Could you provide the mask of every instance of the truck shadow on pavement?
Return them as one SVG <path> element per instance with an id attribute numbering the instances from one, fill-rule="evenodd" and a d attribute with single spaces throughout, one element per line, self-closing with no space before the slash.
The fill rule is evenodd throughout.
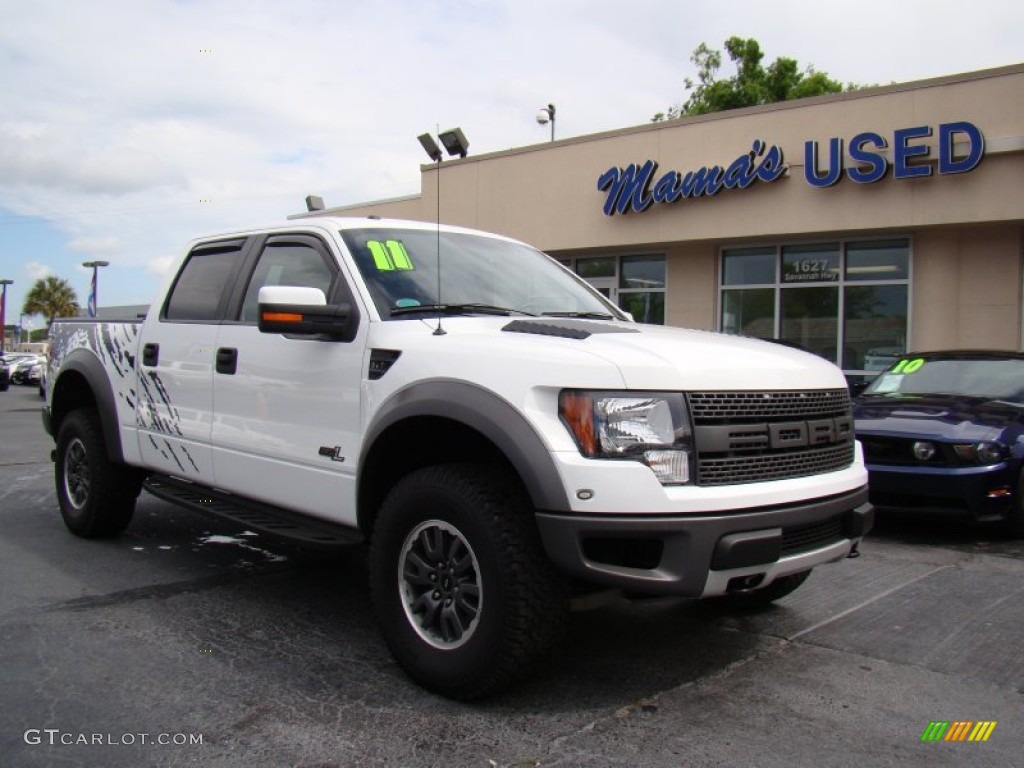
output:
<path id="1" fill-rule="evenodd" d="M 868 535 L 869 539 L 903 544 L 931 546 L 978 554 L 989 554 L 1024 559 L 1024 539 L 1013 538 L 1003 532 L 995 525 L 971 525 L 964 522 L 947 519 L 900 515 L 881 512 L 876 514 L 875 526 Z"/>

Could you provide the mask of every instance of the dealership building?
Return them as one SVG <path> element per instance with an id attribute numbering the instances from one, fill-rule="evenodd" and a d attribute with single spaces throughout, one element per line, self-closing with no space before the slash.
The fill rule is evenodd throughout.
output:
<path id="1" fill-rule="evenodd" d="M 411 218 L 488 230 L 526 241 L 556 257 L 641 321 L 786 340 L 812 350 L 839 364 L 850 376 L 871 375 L 904 351 L 946 348 L 1022 349 L 1024 334 L 1024 64 L 1002 68 L 649 124 L 422 166 L 420 195 L 325 210 L 325 214 Z"/>

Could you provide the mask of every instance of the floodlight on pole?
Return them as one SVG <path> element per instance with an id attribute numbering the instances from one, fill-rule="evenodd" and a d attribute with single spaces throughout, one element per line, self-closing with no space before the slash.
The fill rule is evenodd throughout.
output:
<path id="1" fill-rule="evenodd" d="M 439 133 L 439 138 L 447 153 L 451 156 L 459 155 L 462 159 L 467 156 L 469 143 L 460 127 L 456 127 Z"/>
<path id="2" fill-rule="evenodd" d="M 15 282 L 10 279 L 0 279 L 0 286 L 2 286 L 2 293 L 0 293 L 0 355 L 4 354 L 5 350 L 4 346 L 6 337 L 5 332 L 6 322 L 5 318 L 6 298 L 6 292 L 7 286 Z"/>
<path id="3" fill-rule="evenodd" d="M 98 268 L 109 266 L 109 261 L 96 260 L 94 261 L 83 262 L 82 266 L 92 269 L 91 287 L 87 307 L 87 316 L 91 318 L 97 316 L 98 300 L 98 291 L 97 287 L 98 277 Z"/>
<path id="4" fill-rule="evenodd" d="M 536 120 L 538 124 L 543 125 L 550 123 L 551 129 L 551 141 L 555 141 L 555 131 L 556 109 L 555 105 L 550 103 L 545 107 L 541 108 L 536 115 Z"/>
<path id="5" fill-rule="evenodd" d="M 424 133 L 417 137 L 419 142 L 432 161 L 437 162 L 441 162 L 443 155 L 435 140 L 430 133 Z"/>

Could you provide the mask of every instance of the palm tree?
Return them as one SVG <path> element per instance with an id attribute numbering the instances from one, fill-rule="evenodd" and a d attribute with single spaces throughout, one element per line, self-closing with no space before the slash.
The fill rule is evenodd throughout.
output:
<path id="1" fill-rule="evenodd" d="M 32 314 L 41 314 L 47 319 L 47 329 L 56 317 L 67 317 L 80 315 L 80 309 L 75 292 L 67 280 L 50 275 L 37 280 L 28 293 L 23 304 L 22 312 L 27 315 Z"/>

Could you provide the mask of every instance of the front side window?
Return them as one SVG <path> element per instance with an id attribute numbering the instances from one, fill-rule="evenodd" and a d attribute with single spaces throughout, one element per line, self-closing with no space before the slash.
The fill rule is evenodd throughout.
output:
<path id="1" fill-rule="evenodd" d="M 381 316 L 385 320 L 419 317 L 441 304 L 454 311 L 538 315 L 578 315 L 622 318 L 613 306 L 603 301 L 597 293 L 541 252 L 522 244 L 482 235 L 424 230 L 382 229 L 367 228 L 340 232 Z"/>
<path id="2" fill-rule="evenodd" d="M 333 273 L 319 250 L 311 244 L 282 239 L 270 241 L 262 251 L 247 288 L 239 320 L 255 324 L 258 318 L 258 296 L 260 288 L 267 286 L 285 286 L 308 287 L 320 289 L 326 297 L 330 295 Z"/>

